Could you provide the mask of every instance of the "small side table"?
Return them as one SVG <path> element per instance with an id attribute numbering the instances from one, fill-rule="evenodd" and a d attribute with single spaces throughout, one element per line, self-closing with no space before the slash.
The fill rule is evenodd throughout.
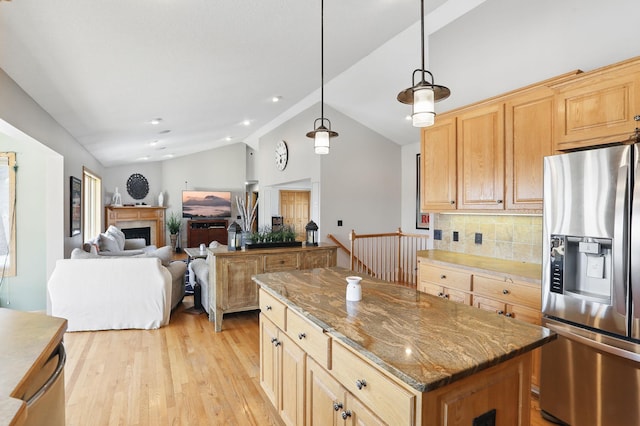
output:
<path id="1" fill-rule="evenodd" d="M 200 248 L 185 248 L 184 250 L 188 257 L 187 262 L 187 269 L 189 272 L 189 281 L 193 288 L 194 292 L 194 309 L 197 310 L 203 311 L 201 296 L 201 290 L 200 286 L 193 276 L 193 271 L 189 267 L 190 262 L 194 259 L 201 258 L 206 259 L 208 252 L 207 250 L 201 252 Z"/>

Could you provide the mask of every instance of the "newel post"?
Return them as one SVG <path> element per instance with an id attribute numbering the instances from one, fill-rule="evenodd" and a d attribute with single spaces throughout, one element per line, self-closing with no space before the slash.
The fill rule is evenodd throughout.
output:
<path id="1" fill-rule="evenodd" d="M 350 246 L 350 268 L 353 272 L 354 268 L 354 242 L 356 238 L 356 235 L 354 229 L 353 231 L 353 228 L 349 234 Z"/>

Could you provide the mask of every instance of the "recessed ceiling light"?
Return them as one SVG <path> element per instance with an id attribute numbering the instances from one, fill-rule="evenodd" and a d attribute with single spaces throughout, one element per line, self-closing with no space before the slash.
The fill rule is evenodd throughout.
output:
<path id="1" fill-rule="evenodd" d="M 231 141 L 232 139 L 232 137 L 231 136 L 227 136 L 226 138 L 225 136 L 225 141 Z"/>
<path id="2" fill-rule="evenodd" d="M 149 160 L 149 156 L 142 156 L 144 157 L 140 157 L 136 160 L 140 161 L 144 161 Z"/>
<path id="3" fill-rule="evenodd" d="M 249 126 L 251 123 L 251 121 L 247 119 L 243 121 L 242 124 L 246 126 Z"/>
<path id="4" fill-rule="evenodd" d="M 282 96 L 275 96 L 273 97 L 272 98 L 272 102 L 275 103 L 279 102 L 282 98 Z"/>
<path id="5" fill-rule="evenodd" d="M 157 143 L 160 141 L 158 140 L 154 140 L 149 143 L 150 146 L 154 146 L 158 144 Z"/>
<path id="6" fill-rule="evenodd" d="M 157 125 L 161 123 L 162 122 L 162 118 L 155 118 L 151 120 L 150 119 L 150 124 L 155 125 Z"/>
<path id="7" fill-rule="evenodd" d="M 406 117 L 405 115 L 405 120 L 410 121 L 412 120 L 412 116 L 411 115 L 407 115 Z"/>
<path id="8" fill-rule="evenodd" d="M 162 157 L 167 158 L 173 158 L 174 156 L 174 154 L 166 154 Z"/>

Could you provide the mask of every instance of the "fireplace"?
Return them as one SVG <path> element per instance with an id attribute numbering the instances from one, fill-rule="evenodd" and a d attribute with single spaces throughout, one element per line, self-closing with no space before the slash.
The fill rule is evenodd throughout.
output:
<path id="1" fill-rule="evenodd" d="M 144 238 L 146 245 L 151 245 L 151 227 L 135 227 L 133 228 L 122 228 L 121 231 L 125 234 L 125 238 L 127 239 L 140 238 Z"/>
<path id="2" fill-rule="evenodd" d="M 145 206 L 124 206 L 120 207 L 112 206 L 105 206 L 105 226 L 113 225 L 122 230 L 136 228 L 149 228 L 150 235 L 148 240 L 146 234 L 144 237 L 148 244 L 160 247 L 167 245 L 165 238 L 165 207 Z"/>

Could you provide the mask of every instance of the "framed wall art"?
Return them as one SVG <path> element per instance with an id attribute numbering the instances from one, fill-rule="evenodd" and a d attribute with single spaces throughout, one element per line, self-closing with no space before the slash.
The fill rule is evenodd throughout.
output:
<path id="1" fill-rule="evenodd" d="M 81 231 L 81 180 L 75 177 L 71 176 L 70 179 L 70 236 L 80 235 Z"/>
<path id="2" fill-rule="evenodd" d="M 429 212 L 422 212 L 420 207 L 421 205 L 421 173 L 420 169 L 421 158 L 421 154 L 416 154 L 416 229 L 420 229 L 429 230 Z"/>

